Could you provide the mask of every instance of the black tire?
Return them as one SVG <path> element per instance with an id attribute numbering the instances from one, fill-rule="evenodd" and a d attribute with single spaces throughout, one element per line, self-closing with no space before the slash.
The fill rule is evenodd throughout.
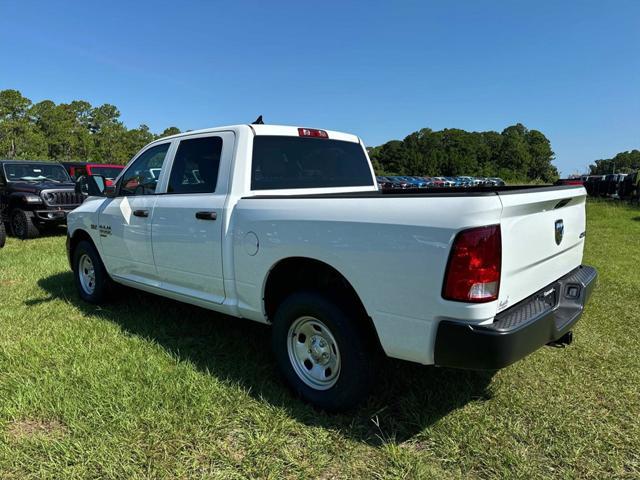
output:
<path id="1" fill-rule="evenodd" d="M 0 219 L 0 248 L 4 247 L 6 240 L 6 233 L 5 226 L 1 218 Z"/>
<path id="2" fill-rule="evenodd" d="M 364 331 L 365 325 L 347 314 L 349 308 L 342 308 L 326 296 L 314 291 L 293 293 L 278 308 L 274 318 L 272 333 L 272 346 L 280 371 L 295 393 L 313 405 L 327 411 L 343 411 L 354 407 L 368 396 L 374 381 L 379 351 L 371 344 L 369 332 Z M 313 317 L 325 325 L 335 340 L 339 354 L 339 373 L 334 384 L 325 390 L 311 387 L 296 371 L 289 354 L 290 333 L 292 338 L 296 337 L 295 332 L 289 332 L 292 325 L 303 317 Z"/>
<path id="3" fill-rule="evenodd" d="M 25 211 L 21 209 L 14 209 L 11 213 L 10 217 L 12 233 L 16 237 L 22 240 L 37 238 L 40 234 L 38 227 L 34 224 L 34 213 L 30 211 Z"/>
<path id="4" fill-rule="evenodd" d="M 72 262 L 74 275 L 74 279 L 79 296 L 85 301 L 92 304 L 100 304 L 104 303 L 109 299 L 113 284 L 95 247 L 91 242 L 83 240 L 75 247 L 72 256 Z M 83 273 L 88 271 L 81 264 L 81 260 L 85 260 L 85 256 L 89 258 L 93 267 L 94 276 L 93 287 L 92 289 L 84 285 L 82 278 Z"/>

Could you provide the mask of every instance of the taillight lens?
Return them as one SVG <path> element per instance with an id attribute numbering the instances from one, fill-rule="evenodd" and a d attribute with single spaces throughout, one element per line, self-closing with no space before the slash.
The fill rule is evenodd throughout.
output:
<path id="1" fill-rule="evenodd" d="M 329 138 L 328 134 L 327 132 L 323 130 L 303 128 L 298 128 L 299 137 L 325 138 L 325 139 Z"/>
<path id="2" fill-rule="evenodd" d="M 460 232 L 455 238 L 448 263 L 443 290 L 443 298 L 450 300 L 479 303 L 492 301 L 498 299 L 501 267 L 501 232 L 499 224 L 485 227 L 468 229 Z"/>

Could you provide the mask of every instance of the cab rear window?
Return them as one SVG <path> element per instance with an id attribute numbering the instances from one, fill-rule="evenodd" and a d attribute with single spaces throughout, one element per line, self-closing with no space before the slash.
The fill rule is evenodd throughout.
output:
<path id="1" fill-rule="evenodd" d="M 252 165 L 251 190 L 318 188 L 341 187 L 373 186 L 373 179 L 366 156 L 361 145 L 357 143 L 320 138 L 308 138 L 281 136 L 256 136 L 254 139 Z"/>

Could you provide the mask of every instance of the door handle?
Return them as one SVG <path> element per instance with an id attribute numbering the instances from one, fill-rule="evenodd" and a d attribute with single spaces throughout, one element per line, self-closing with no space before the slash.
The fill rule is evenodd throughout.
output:
<path id="1" fill-rule="evenodd" d="M 197 219 L 206 220 L 216 220 L 217 218 L 217 212 L 213 211 L 203 211 L 199 212 L 195 212 L 195 216 Z"/>
<path id="2" fill-rule="evenodd" d="M 141 217 L 145 217 L 145 218 L 149 216 L 149 211 L 147 210 L 134 210 L 133 213 L 134 216 Z"/>

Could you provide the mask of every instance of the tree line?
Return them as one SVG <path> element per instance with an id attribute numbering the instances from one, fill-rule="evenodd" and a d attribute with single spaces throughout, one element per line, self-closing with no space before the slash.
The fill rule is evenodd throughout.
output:
<path id="1" fill-rule="evenodd" d="M 1 90 L 0 95 L 0 158 L 17 159 L 79 160 L 100 163 L 124 164 L 141 148 L 154 139 L 181 132 L 177 127 L 170 127 L 158 134 L 153 134 L 145 124 L 129 130 L 120 119 L 120 113 L 116 105 L 106 104 L 94 107 L 88 102 L 80 100 L 57 104 L 49 99 L 34 103 L 17 90 Z M 540 131 L 527 129 L 522 123 L 506 127 L 501 133 L 493 131 L 471 132 L 459 129 L 447 129 L 436 131 L 426 128 L 410 134 L 403 140 L 393 140 L 369 149 L 376 173 L 383 175 L 450 176 L 463 175 L 489 177 L 497 176 L 509 181 L 534 181 L 551 182 L 558 178 L 557 168 L 552 163 L 554 156 L 549 140 Z"/>
<path id="2" fill-rule="evenodd" d="M 106 104 L 95 107 L 88 102 L 80 100 L 57 104 L 50 100 L 34 103 L 16 90 L 0 90 L 0 158 L 11 159 L 54 160 L 58 161 L 71 160 L 121 164 L 127 163 L 139 149 L 156 138 L 181 133 L 177 127 L 169 127 L 159 134 L 153 134 L 145 124 L 129 130 L 120 119 L 120 112 L 114 105 Z"/>
<path id="3" fill-rule="evenodd" d="M 495 131 L 471 132 L 459 129 L 447 129 L 436 131 L 426 128 L 412 133 L 402 140 L 392 140 L 380 146 L 371 148 L 369 152 L 377 172 L 382 175 L 441 176 L 459 176 L 500 177 L 509 182 L 554 182 L 558 177 L 558 171 L 552 163 L 554 156 L 549 140 L 540 131 L 528 129 L 519 123 L 506 128 L 500 133 Z"/>
<path id="4" fill-rule="evenodd" d="M 639 169 L 640 169 L 640 150 L 634 149 L 635 150 L 617 153 L 614 157 L 607 159 L 599 159 L 589 166 L 591 175 L 602 175 L 614 173 L 630 173 Z"/>

